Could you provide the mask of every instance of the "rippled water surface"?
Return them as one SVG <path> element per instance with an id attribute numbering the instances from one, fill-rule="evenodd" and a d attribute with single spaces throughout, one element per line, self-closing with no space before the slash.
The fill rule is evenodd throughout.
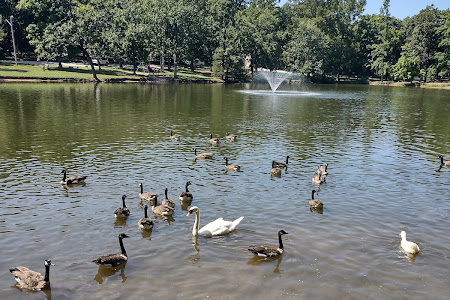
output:
<path id="1" fill-rule="evenodd" d="M 283 91 L 274 94 L 261 91 L 269 87 L 243 85 L 40 84 L 0 84 L 0 177 L 1 299 L 41 299 L 46 296 L 56 299 L 112 299 L 175 298 L 272 299 L 278 297 L 309 299 L 447 299 L 450 291 L 449 229 L 450 169 L 439 169 L 439 153 L 450 161 L 450 91 L 423 89 L 362 86 L 281 86 Z M 237 231 L 227 236 L 193 239 L 191 233 L 195 217 L 188 217 L 177 199 L 187 180 L 192 182 L 193 204 L 200 208 L 202 225 L 221 217 L 229 221 L 245 215 Z M 163 195 L 165 187 L 176 202 L 174 217 L 168 220 L 156 218 L 152 233 L 140 233 L 136 223 L 143 215 L 143 205 L 138 198 L 140 181 L 146 190 Z M 8 267 L 23 265 L 44 274 L 43 261 L 52 258 L 51 291 L 25 294 L 16 288 Z M 277 232 L 280 228 L 288 232 L 284 237 L 285 254 L 282 258 L 270 261 L 257 260 L 247 250 L 247 246 L 262 243 L 277 245 Z M 92 260 L 102 254 L 120 252 L 117 235 L 122 232 L 131 236 L 123 242 L 130 258 L 126 265 L 116 269 L 99 268 Z M 407 231 L 407 238 L 419 244 L 421 251 L 417 257 L 408 257 L 399 250 L 399 232 Z M 61 172 L 65 167 L 69 175 L 88 174 L 85 186 L 60 186 Z M 310 181 L 318 164 L 329 163 L 329 175 L 320 189 Z M 289 167 L 279 178 L 270 176 L 271 160 L 283 161 L 290 154 Z M 314 187 L 325 204 L 323 214 L 309 210 L 308 200 Z M 113 212 L 120 205 L 124 193 L 132 215 L 125 221 L 115 220 Z M 192 148 L 216 154 L 213 160 L 195 160 Z M 241 172 L 225 172 L 224 156 L 241 165 Z M 209 132 L 223 141 L 220 146 L 209 146 Z M 237 142 L 225 142 L 226 131 L 239 135 Z M 179 142 L 169 140 L 170 129 L 183 137 Z"/>

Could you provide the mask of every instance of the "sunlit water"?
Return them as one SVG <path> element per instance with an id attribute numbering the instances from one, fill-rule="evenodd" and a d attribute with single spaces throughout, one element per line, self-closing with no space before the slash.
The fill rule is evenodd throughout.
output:
<path id="1" fill-rule="evenodd" d="M 57 299 L 110 299 L 177 298 L 272 299 L 278 297 L 309 299 L 447 299 L 450 291 L 449 234 L 450 169 L 439 169 L 439 153 L 450 159 L 450 91 L 362 86 L 284 86 L 274 95 L 256 92 L 266 87 L 245 85 L 38 84 L 0 84 L 0 181 L 1 299 L 41 299 L 47 295 Z M 187 217 L 178 202 L 172 220 L 156 219 L 152 234 L 141 234 L 136 223 L 143 215 L 138 183 L 143 181 L 145 190 L 162 194 L 167 186 L 171 198 L 177 199 L 187 180 L 192 181 L 193 204 L 200 208 L 202 225 L 221 216 L 230 221 L 245 215 L 237 231 L 227 236 L 193 240 L 191 234 L 195 216 Z M 9 267 L 23 265 L 44 274 L 43 261 L 52 258 L 51 291 L 26 294 L 14 287 L 15 280 L 8 271 Z M 260 243 L 277 244 L 277 232 L 280 228 L 289 232 L 284 237 L 285 255 L 273 261 L 256 261 L 246 247 Z M 129 257 L 127 264 L 116 270 L 100 268 L 90 261 L 102 254 L 120 252 L 117 235 L 123 232 L 131 237 L 123 241 Z M 323 214 L 310 211 L 308 203 L 313 187 L 311 180 L 318 164 L 329 163 L 329 175 L 316 196 L 325 202 Z M 399 250 L 399 232 L 405 229 L 408 239 L 419 243 L 422 252 L 411 260 Z M 63 167 L 71 174 L 89 175 L 84 186 L 62 187 L 59 183 Z M 113 212 L 121 203 L 121 195 L 126 193 L 131 215 L 125 222 L 116 222 Z M 271 160 L 283 161 L 290 154 L 289 169 L 279 178 L 270 176 Z M 200 152 L 214 152 L 215 158 L 209 161 L 195 160 L 192 149 L 195 145 Z M 224 156 L 241 165 L 241 172 L 225 172 Z M 209 132 L 223 140 L 216 148 L 209 145 Z M 237 142 L 224 142 L 226 131 L 239 135 Z M 179 143 L 169 140 L 170 129 L 183 137 Z"/>

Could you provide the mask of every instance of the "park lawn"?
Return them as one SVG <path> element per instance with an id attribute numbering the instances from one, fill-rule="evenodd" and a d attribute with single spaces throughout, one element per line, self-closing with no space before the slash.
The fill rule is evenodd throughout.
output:
<path id="1" fill-rule="evenodd" d="M 93 79 L 90 67 L 76 66 L 72 68 L 66 67 L 59 69 L 55 66 L 48 67 L 44 70 L 42 65 L 33 65 L 4 63 L 0 63 L 0 78 L 27 79 L 40 79 L 44 80 L 49 79 L 69 79 L 93 81 Z M 104 66 L 102 66 L 102 70 L 96 69 L 98 78 L 101 80 L 113 79 L 130 80 L 139 80 L 147 77 L 148 73 L 144 72 L 138 72 L 134 76 L 131 70 L 113 68 Z M 202 69 L 198 72 L 192 72 L 188 69 L 184 68 L 179 68 L 178 74 L 180 79 L 185 80 L 206 80 L 216 82 L 220 82 L 220 79 L 213 77 L 210 71 Z M 164 78 L 173 78 L 173 72 L 166 71 L 163 73 L 159 72 L 151 73 L 152 76 Z"/>

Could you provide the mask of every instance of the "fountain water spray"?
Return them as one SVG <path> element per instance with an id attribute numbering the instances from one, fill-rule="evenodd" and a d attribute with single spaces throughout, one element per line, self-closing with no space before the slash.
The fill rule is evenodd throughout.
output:
<path id="1" fill-rule="evenodd" d="M 272 92 L 275 92 L 281 84 L 282 82 L 291 77 L 295 74 L 294 73 L 285 71 L 258 71 L 258 75 L 259 74 L 265 78 L 269 84 L 271 88 Z"/>

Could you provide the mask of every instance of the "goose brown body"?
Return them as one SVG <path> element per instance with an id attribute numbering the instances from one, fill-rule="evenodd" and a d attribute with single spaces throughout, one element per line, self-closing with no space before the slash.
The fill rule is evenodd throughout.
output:
<path id="1" fill-rule="evenodd" d="M 227 132 L 226 135 L 226 139 L 229 141 L 236 141 L 238 136 L 238 135 L 231 134 Z"/>
<path id="2" fill-rule="evenodd" d="M 168 216 L 173 214 L 174 210 L 175 209 L 167 205 L 158 205 L 157 202 L 157 198 L 155 198 L 155 199 L 152 206 L 152 212 L 155 214 L 163 216 Z"/>
<path id="3" fill-rule="evenodd" d="M 171 129 L 170 134 L 170 139 L 172 140 L 179 141 L 181 138 L 181 136 L 177 134 L 173 134 L 173 132 Z"/>
<path id="4" fill-rule="evenodd" d="M 116 209 L 114 213 L 115 215 L 115 217 L 128 217 L 130 215 L 130 211 L 126 206 L 125 201 L 126 195 L 123 195 L 122 198 L 122 204 L 123 206 Z"/>
<path id="5" fill-rule="evenodd" d="M 214 158 L 213 157 L 213 153 L 203 153 L 197 154 L 197 150 L 194 146 L 193 151 L 194 149 L 194 154 L 195 158 L 206 159 Z"/>
<path id="6" fill-rule="evenodd" d="M 22 266 L 14 267 L 9 269 L 9 270 L 15 278 L 20 288 L 31 291 L 39 291 L 49 286 L 50 282 L 49 277 L 50 266 L 52 265 L 50 260 L 45 260 L 44 264 L 46 271 L 45 276 L 41 275 L 41 273 L 34 271 Z"/>
<path id="7" fill-rule="evenodd" d="M 148 216 L 148 207 L 149 206 L 145 205 L 144 210 L 144 217 L 139 220 L 137 224 L 138 224 L 139 229 L 144 230 L 148 230 L 153 228 L 154 224 L 152 220 Z"/>
<path id="8" fill-rule="evenodd" d="M 275 162 L 276 161 L 272 161 L 272 167 L 270 173 L 271 171 L 271 175 L 277 176 L 281 176 L 282 169 L 278 167 L 276 167 Z"/>
<path id="9" fill-rule="evenodd" d="M 158 195 L 156 193 L 150 192 L 143 192 L 143 184 L 141 183 L 139 183 L 140 188 L 140 192 L 139 195 L 140 199 L 146 201 L 154 201 L 157 197 Z"/>
<path id="10" fill-rule="evenodd" d="M 63 177 L 60 183 L 63 185 L 80 184 L 84 183 L 84 182 L 87 177 L 88 176 L 82 175 L 80 175 L 67 177 L 67 173 L 66 170 L 64 170 L 60 173 L 63 174 Z"/>
<path id="11" fill-rule="evenodd" d="M 179 199 L 182 201 L 189 201 L 193 200 L 193 196 L 191 192 L 188 190 L 188 186 L 192 184 L 190 181 L 187 181 L 185 187 L 185 191 L 181 192 Z"/>
<path id="12" fill-rule="evenodd" d="M 209 140 L 210 144 L 214 145 L 218 145 L 220 144 L 220 140 L 217 138 L 213 138 L 213 136 L 211 132 L 210 134 L 210 138 Z"/>
<path id="13" fill-rule="evenodd" d="M 128 259 L 127 254 L 124 247 L 122 239 L 125 238 L 129 237 L 129 236 L 123 233 L 119 235 L 119 242 L 121 249 L 121 253 L 117 254 L 110 254 L 102 255 L 92 261 L 94 262 L 101 265 L 115 267 L 127 261 Z"/>
<path id="14" fill-rule="evenodd" d="M 316 190 L 312 190 L 312 194 L 311 198 L 312 198 L 309 202 L 310 207 L 315 208 L 321 208 L 323 207 L 323 203 L 322 200 L 316 199 L 314 199 L 314 193 L 316 193 Z"/>
<path id="15" fill-rule="evenodd" d="M 444 159 L 443 155 L 440 155 L 439 157 L 441 161 L 441 166 L 444 166 L 446 168 L 450 168 L 450 161 L 444 161 Z"/>
<path id="16" fill-rule="evenodd" d="M 169 199 L 168 196 L 168 188 L 165 188 L 165 199 L 163 199 L 162 204 L 162 205 L 166 205 L 172 208 L 175 208 L 175 203 L 173 199 Z"/>
<path id="17" fill-rule="evenodd" d="M 240 165 L 239 165 L 235 163 L 229 164 L 228 162 L 228 158 L 226 157 L 224 157 L 225 161 L 225 165 L 227 170 L 232 171 L 240 171 Z"/>
<path id="18" fill-rule="evenodd" d="M 287 156 L 286 157 L 286 161 L 285 163 L 276 161 L 273 161 L 273 166 L 279 168 L 286 168 L 288 165 L 288 161 L 290 157 L 289 155 Z"/>
<path id="19" fill-rule="evenodd" d="M 270 258 L 277 257 L 283 254 L 284 252 L 284 247 L 283 245 L 281 236 L 288 233 L 281 229 L 278 233 L 279 245 L 278 247 L 269 245 L 249 246 L 248 250 L 254 254 L 260 256 Z"/>

